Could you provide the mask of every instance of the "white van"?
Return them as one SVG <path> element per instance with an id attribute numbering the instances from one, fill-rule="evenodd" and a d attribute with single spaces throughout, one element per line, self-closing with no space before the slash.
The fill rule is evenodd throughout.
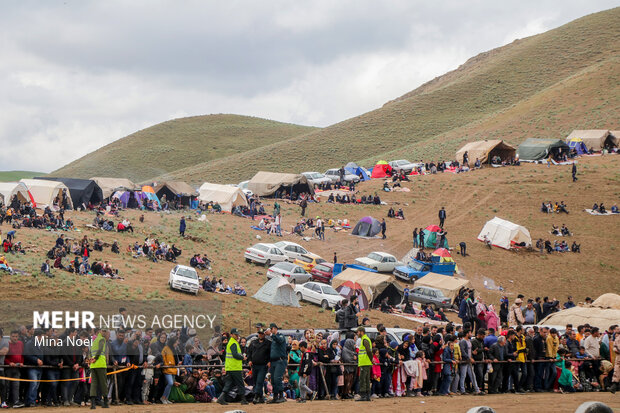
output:
<path id="1" fill-rule="evenodd" d="M 199 278 L 195 269 L 191 267 L 182 265 L 177 265 L 170 271 L 169 282 L 170 290 L 177 290 L 189 292 L 197 295 L 199 288 Z"/>

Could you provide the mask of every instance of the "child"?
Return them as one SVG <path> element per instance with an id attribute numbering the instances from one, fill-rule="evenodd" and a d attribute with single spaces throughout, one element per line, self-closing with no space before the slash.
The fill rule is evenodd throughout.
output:
<path id="1" fill-rule="evenodd" d="M 565 360 L 561 360 L 561 373 L 558 382 L 561 393 L 568 392 L 575 392 L 573 384 L 573 375 L 570 369 L 571 363 Z"/>
<path id="2" fill-rule="evenodd" d="M 201 374 L 201 378 L 198 384 L 198 393 L 195 398 L 198 402 L 209 402 L 216 398 L 216 394 L 215 387 L 209 377 L 207 372 L 203 371 Z"/>
<path id="3" fill-rule="evenodd" d="M 381 365 L 379 359 L 379 349 L 375 347 L 372 351 L 372 358 L 373 364 L 371 374 L 371 398 L 378 398 L 378 395 L 381 394 L 380 388 L 381 374 Z"/>
<path id="4" fill-rule="evenodd" d="M 142 399 L 145 404 L 150 404 L 149 399 L 150 388 L 153 383 L 153 379 L 154 371 L 152 368 L 147 368 L 142 370 L 142 373 L 144 376 L 142 387 Z M 152 367 L 156 356 L 151 355 L 147 355 L 147 361 L 148 367 Z"/>

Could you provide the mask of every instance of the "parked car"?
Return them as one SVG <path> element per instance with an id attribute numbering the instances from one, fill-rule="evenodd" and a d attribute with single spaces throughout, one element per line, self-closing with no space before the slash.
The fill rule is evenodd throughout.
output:
<path id="1" fill-rule="evenodd" d="M 309 272 L 318 264 L 327 262 L 325 260 L 317 256 L 313 255 L 301 255 L 300 257 L 294 260 L 294 263 L 303 267 L 307 271 Z"/>
<path id="2" fill-rule="evenodd" d="M 454 274 L 456 266 L 455 262 L 446 262 L 442 263 L 436 262 L 425 262 L 413 259 L 405 266 L 399 266 L 395 267 L 393 274 L 398 278 L 404 281 L 410 282 L 421 278 L 430 272 L 450 276 Z"/>
<path id="3" fill-rule="evenodd" d="M 267 278 L 270 279 L 276 276 L 281 276 L 285 278 L 290 282 L 294 284 L 303 284 L 311 279 L 311 275 L 307 272 L 300 266 L 289 262 L 279 262 L 268 269 L 267 274 Z"/>
<path id="4" fill-rule="evenodd" d="M 287 256 L 276 246 L 274 244 L 264 243 L 259 243 L 245 250 L 244 257 L 247 262 L 253 262 L 263 264 L 267 267 L 271 266 L 271 264 L 288 260 Z"/>
<path id="5" fill-rule="evenodd" d="M 296 295 L 300 301 L 306 301 L 318 304 L 324 309 L 333 308 L 345 298 L 339 294 L 332 286 L 321 283 L 313 282 L 306 282 L 305 284 L 297 285 L 295 287 Z"/>
<path id="6" fill-rule="evenodd" d="M 243 181 L 238 184 L 235 186 L 239 187 L 246 196 L 248 198 L 252 197 L 253 196 L 253 192 L 252 191 L 248 189 L 248 185 L 249 181 Z"/>
<path id="7" fill-rule="evenodd" d="M 402 265 L 402 262 L 398 261 L 393 255 L 387 253 L 381 252 L 372 252 L 365 257 L 360 257 L 355 259 L 355 264 L 361 265 L 379 272 L 393 272 L 396 266 Z"/>
<path id="8" fill-rule="evenodd" d="M 318 172 L 303 172 L 302 175 L 304 175 L 307 179 L 310 184 L 317 186 L 321 184 L 331 183 L 331 179 L 322 174 Z"/>
<path id="9" fill-rule="evenodd" d="M 281 241 L 274 244 L 276 246 L 287 256 L 289 261 L 293 262 L 295 259 L 299 258 L 303 255 L 311 257 L 319 257 L 319 256 L 310 252 L 298 244 L 292 242 L 286 241 Z"/>
<path id="10" fill-rule="evenodd" d="M 336 168 L 337 169 L 330 169 L 326 171 L 324 175 L 329 178 L 332 182 L 338 182 L 340 179 L 340 170 Z M 346 182 L 354 182 L 356 183 L 360 181 L 360 180 L 359 176 L 350 173 L 345 171 L 344 180 Z"/>
<path id="11" fill-rule="evenodd" d="M 412 172 L 417 166 L 418 165 L 407 160 L 397 160 L 389 162 L 389 164 L 395 172 L 400 172 L 402 171 L 408 174 Z"/>
<path id="12" fill-rule="evenodd" d="M 430 304 L 433 309 L 442 308 L 450 308 L 452 304 L 451 299 L 445 296 L 441 290 L 431 287 L 422 286 L 418 287 L 414 287 L 410 292 L 409 299 L 414 302 L 417 302 L 423 304 Z"/>
<path id="13" fill-rule="evenodd" d="M 328 262 L 324 262 L 318 264 L 314 266 L 310 272 L 313 281 L 321 282 L 323 283 L 330 284 L 333 277 L 333 273 L 334 265 Z"/>
<path id="14" fill-rule="evenodd" d="M 199 286 L 199 278 L 195 269 L 191 267 L 182 265 L 176 265 L 170 272 L 168 284 L 171 290 L 178 290 L 192 293 L 196 295 L 198 294 Z"/>

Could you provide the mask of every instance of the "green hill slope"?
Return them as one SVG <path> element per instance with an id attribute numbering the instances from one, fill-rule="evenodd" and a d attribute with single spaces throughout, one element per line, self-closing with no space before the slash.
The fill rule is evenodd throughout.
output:
<path id="1" fill-rule="evenodd" d="M 0 171 L 0 182 L 11 182 L 18 181 L 22 179 L 28 179 L 33 178 L 37 176 L 45 175 L 45 173 L 29 171 Z"/>
<path id="2" fill-rule="evenodd" d="M 259 118 L 235 115 L 206 115 L 170 120 L 139 131 L 109 144 L 51 173 L 51 175 L 81 178 L 89 178 L 93 176 L 125 177 L 138 182 L 185 167 L 209 161 L 273 143 L 315 130 L 316 128 L 278 122 Z"/>
<path id="3" fill-rule="evenodd" d="M 249 178 L 259 169 L 287 172 L 299 172 L 305 170 L 320 170 L 339 166 L 349 161 L 360 161 L 369 166 L 382 157 L 403 157 L 403 147 L 409 157 L 432 156 L 452 158 L 458 144 L 487 136 L 506 136 L 516 143 L 528 137 L 545 136 L 563 137 L 575 126 L 617 129 L 617 115 L 620 111 L 619 92 L 617 79 L 618 69 L 620 25 L 620 7 L 611 10 L 589 15 L 542 34 L 519 40 L 507 45 L 476 56 L 454 71 L 435 79 L 378 109 L 320 130 L 245 152 L 176 171 L 165 176 L 198 182 L 207 177 L 214 182 L 233 182 Z M 231 170 L 225 166 L 231 163 L 245 165 L 242 169 Z"/>

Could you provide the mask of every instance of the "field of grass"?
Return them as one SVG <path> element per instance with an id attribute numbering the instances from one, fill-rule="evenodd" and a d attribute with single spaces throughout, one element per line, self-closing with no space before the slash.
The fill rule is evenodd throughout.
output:
<path id="1" fill-rule="evenodd" d="M 46 174 L 41 172 L 25 171 L 0 171 L 0 182 L 13 182 L 18 181 L 22 179 L 29 179 Z"/>
<path id="2" fill-rule="evenodd" d="M 411 230 L 437 223 L 437 210 L 444 205 L 447 211 L 446 231 L 450 246 L 455 247 L 462 241 L 467 242 L 469 256 L 465 258 L 453 253 L 459 268 L 488 302 L 497 304 L 500 294 L 556 297 L 561 300 L 572 294 L 578 302 L 586 296 L 596 297 L 607 292 L 617 292 L 620 269 L 616 259 L 620 242 L 620 223 L 617 216 L 590 216 L 582 210 L 602 201 L 609 207 L 620 198 L 620 155 L 579 159 L 579 182 L 572 183 L 569 166 L 548 167 L 541 165 L 527 164 L 520 167 L 492 168 L 457 175 L 449 173 L 420 177 L 404 185 L 412 192 L 381 193 L 382 179 L 359 184 L 359 196 L 379 192 L 388 206 L 310 204 L 308 215 L 337 219 L 347 218 L 353 223 L 363 216 L 386 217 L 388 207 L 403 208 L 406 221 L 387 220 L 387 239 L 361 239 L 344 232 L 327 231 L 325 243 L 314 239 L 307 242 L 291 235 L 285 235 L 284 239 L 300 243 L 330 261 L 336 251 L 340 262 L 349 262 L 372 251 L 385 251 L 402 258 L 411 247 Z M 80 239 L 86 234 L 91 240 L 98 238 L 110 244 L 117 239 L 123 252 L 115 256 L 108 248 L 91 256 L 91 260 L 109 260 L 125 279 L 121 281 L 79 276 L 55 270 L 56 278 L 2 275 L 5 287 L 0 293 L 0 299 L 165 299 L 214 300 L 222 303 L 225 327 L 237 326 L 248 332 L 250 323 L 274 321 L 287 327 L 334 327 L 334 314 L 304 302 L 301 309 L 274 307 L 255 300 L 251 297 L 266 280 L 266 269 L 243 261 L 244 248 L 259 241 L 276 243 L 279 239 L 251 229 L 252 221 L 225 214 L 208 216 L 208 222 L 199 222 L 193 214 L 188 220 L 187 238 L 178 237 L 178 224 L 181 213 L 146 213 L 144 224 L 138 222 L 139 211 L 127 211 L 121 215 L 130 219 L 136 230 L 135 234 L 97 231 L 85 227 L 95 217 L 93 212 L 67 212 L 79 227 L 79 232 L 65 233 L 69 238 Z M 248 297 L 201 293 L 196 297 L 169 290 L 166 285 L 171 264 L 164 262 L 152 263 L 143 258 L 134 259 L 124 251 L 127 245 L 143 241 L 145 237 L 155 237 L 164 242 L 175 244 L 184 251 L 179 262 L 186 265 L 192 253 L 207 253 L 213 260 L 213 270 L 200 274 L 222 278 L 231 286 L 237 280 L 247 288 Z M 495 215 L 523 225 L 530 230 L 533 239 L 556 239 L 549 232 L 551 225 L 567 225 L 574 235 L 566 240 L 581 244 L 582 254 L 561 254 L 517 253 L 496 248 L 489 250 L 475 239 L 484 223 Z M 37 274 L 46 252 L 53 245 L 57 235 L 43 230 L 19 229 L 16 236 L 27 248 L 27 255 L 8 255 L 9 263 L 15 268 Z M 571 214 L 541 214 L 538 209 L 542 201 L 565 201 Z M 298 205 L 282 203 L 283 229 L 289 231 L 299 218 Z M 373 323 L 382 322 L 388 325 L 413 326 L 412 322 L 372 310 L 368 315 Z M 485 279 L 505 288 L 504 292 L 484 289 Z M 266 200 L 266 211 L 272 211 L 272 201 Z M 5 233 L 8 229 L 6 222 L 0 229 Z"/>
<path id="3" fill-rule="evenodd" d="M 387 103 L 381 108 L 320 130 L 245 152 L 177 170 L 166 176 L 198 183 L 208 176 L 210 181 L 225 183 L 249 179 L 258 170 L 297 172 L 338 167 L 350 161 L 356 161 L 371 167 L 378 159 L 405 156 L 412 158 L 452 158 L 456 149 L 465 142 L 485 138 L 504 137 L 517 144 L 529 137 L 553 136 L 563 138 L 574 128 L 616 129 L 620 127 L 617 115 L 620 111 L 620 83 L 618 79 L 618 61 L 620 54 L 616 40 L 620 34 L 620 7 L 584 17 L 545 33 L 516 41 L 472 58 L 458 69 L 436 79 L 397 99 Z M 229 164 L 240 164 L 246 167 L 230 170 Z"/>
<path id="4" fill-rule="evenodd" d="M 54 176 L 81 178 L 87 179 L 94 176 L 125 177 L 137 182 L 142 182 L 175 170 L 232 155 L 246 150 L 270 144 L 315 130 L 316 128 L 278 122 L 259 118 L 234 115 L 206 115 L 170 120 L 145 129 L 111 143 L 53 172 Z"/>

